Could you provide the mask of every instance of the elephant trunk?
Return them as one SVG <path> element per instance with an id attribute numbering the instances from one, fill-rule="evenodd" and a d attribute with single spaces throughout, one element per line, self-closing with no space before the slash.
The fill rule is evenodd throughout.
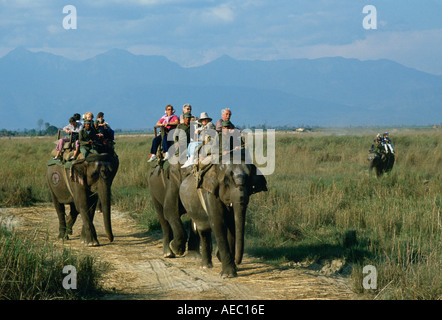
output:
<path id="1" fill-rule="evenodd" d="M 103 181 L 99 183 L 98 189 L 99 201 L 101 202 L 101 206 L 104 222 L 105 231 L 110 242 L 112 242 L 114 237 L 113 236 L 111 224 L 111 187 L 104 181 Z"/>
<path id="2" fill-rule="evenodd" d="M 241 263 L 244 251 L 244 242 L 245 224 L 245 220 L 248 201 L 248 195 L 244 192 L 242 192 L 240 200 L 233 202 L 234 217 L 235 225 L 235 264 L 240 264 Z"/>

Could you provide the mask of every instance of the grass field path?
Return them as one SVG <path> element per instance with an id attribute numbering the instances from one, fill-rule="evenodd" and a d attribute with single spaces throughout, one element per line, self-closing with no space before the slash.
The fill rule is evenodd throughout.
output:
<path id="1" fill-rule="evenodd" d="M 101 213 L 97 213 L 94 221 L 101 246 L 92 248 L 85 247 L 80 243 L 81 217 L 77 220 L 73 234 L 68 241 L 63 242 L 56 239 L 58 232 L 58 219 L 54 208 L 48 205 L 29 207 L 30 208 L 0 209 L 0 223 L 20 231 L 30 232 L 57 245 L 95 256 L 100 261 L 107 262 L 111 268 L 104 276 L 103 287 L 111 292 L 103 299 L 114 299 L 207 300 L 257 300 L 342 299 L 358 299 L 351 290 L 348 281 L 344 278 L 325 276 L 310 270 L 296 266 L 284 266 L 280 268 L 272 266 L 246 255 L 238 270 L 238 277 L 231 279 L 222 279 L 219 275 L 221 268 L 220 262 L 214 257 L 214 266 L 211 270 L 199 268 L 199 260 L 184 256 L 171 259 L 163 258 L 161 236 L 160 232 L 147 232 L 136 225 L 135 221 L 123 212 L 112 211 L 112 225 L 115 238 L 113 243 L 109 243 L 105 235 Z"/>

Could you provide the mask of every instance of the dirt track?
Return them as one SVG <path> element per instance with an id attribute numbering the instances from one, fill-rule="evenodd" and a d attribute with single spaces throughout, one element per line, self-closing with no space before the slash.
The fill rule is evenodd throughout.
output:
<path id="1" fill-rule="evenodd" d="M 185 256 L 172 259 L 163 258 L 161 236 L 159 232 L 151 233 L 136 227 L 135 222 L 124 213 L 116 211 L 112 211 L 112 225 L 115 238 L 113 243 L 109 243 L 105 236 L 101 213 L 97 213 L 94 221 L 101 247 L 85 248 L 80 242 L 81 218 L 79 217 L 69 241 L 62 242 L 57 240 L 58 230 L 58 219 L 54 208 L 49 206 L 36 207 L 15 209 L 0 209 L 0 224 L 20 230 L 34 230 L 50 241 L 66 247 L 96 256 L 99 260 L 107 262 L 111 265 L 111 269 L 105 276 L 103 286 L 115 293 L 107 295 L 106 299 L 209 300 L 257 300 L 342 299 L 358 299 L 350 290 L 350 286 L 346 278 L 322 275 L 318 272 L 297 266 L 286 266 L 278 268 L 266 264 L 246 255 L 238 269 L 238 277 L 231 279 L 223 279 L 219 276 L 220 262 L 214 257 L 214 269 L 203 269 L 199 267 L 199 261 Z"/>

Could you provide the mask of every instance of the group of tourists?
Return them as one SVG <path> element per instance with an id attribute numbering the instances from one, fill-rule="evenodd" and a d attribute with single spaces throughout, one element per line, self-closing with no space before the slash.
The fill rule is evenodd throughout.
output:
<path id="1" fill-rule="evenodd" d="M 221 118 L 213 123 L 207 112 L 202 112 L 198 118 L 192 114 L 192 106 L 189 104 L 184 104 L 182 108 L 182 114 L 177 116 L 172 105 L 165 106 L 165 115 L 160 118 L 155 126 L 162 128 L 162 134 L 157 135 L 152 142 L 148 162 L 157 161 L 157 152 L 160 145 L 164 154 L 163 160 L 170 160 L 169 148 L 175 143 L 179 141 L 185 141 L 187 148 L 187 161 L 181 166 L 184 168 L 193 165 L 196 157 L 198 153 L 197 149 L 210 141 L 213 136 L 212 132 L 229 135 L 228 139 L 219 139 L 222 154 L 224 154 L 238 148 L 244 142 L 239 140 L 239 144 L 232 145 L 232 132 L 238 131 L 230 120 L 232 113 L 230 109 L 226 108 L 221 110 Z M 113 149 L 114 141 L 114 132 L 109 125 L 104 119 L 104 112 L 98 112 L 95 122 L 93 112 L 86 112 L 82 117 L 77 113 L 69 118 L 69 124 L 62 129 L 70 137 L 59 138 L 56 148 L 56 154 L 53 159 L 61 159 L 65 142 L 71 142 L 74 153 L 68 160 L 73 160 L 77 159 L 80 152 L 85 159 L 91 153 L 100 153 L 100 150 L 106 150 Z M 382 135 L 378 133 L 370 150 L 374 153 L 394 154 L 394 146 L 388 134 L 390 133 L 386 132 Z M 175 129 L 180 129 L 173 133 L 173 137 L 168 136 Z M 229 146 L 222 145 L 227 141 Z M 191 133 L 196 133 L 192 137 Z"/>
<path id="2" fill-rule="evenodd" d="M 181 166 L 184 168 L 193 165 L 196 155 L 198 147 L 209 142 L 213 135 L 208 133 L 215 132 L 221 133 L 229 130 L 235 130 L 235 126 L 230 120 L 232 113 L 229 108 L 222 109 L 221 114 L 221 118 L 214 124 L 209 116 L 207 112 L 202 112 L 199 117 L 192 115 L 192 108 L 190 104 L 185 104 L 182 108 L 182 113 L 178 118 L 172 105 L 167 105 L 165 109 L 165 115 L 159 119 L 156 125 L 163 129 L 163 134 L 157 136 L 153 139 L 148 162 L 151 162 L 157 159 L 157 152 L 160 145 L 162 146 L 162 150 L 165 155 L 163 160 L 168 160 L 171 156 L 169 153 L 170 146 L 179 141 L 186 141 L 187 151 L 187 161 Z M 173 137 L 168 136 L 174 129 L 178 129 L 173 133 Z M 191 132 L 195 132 L 195 137 L 191 136 Z M 191 130 L 192 125 L 194 130 Z"/>
<path id="3" fill-rule="evenodd" d="M 370 152 L 378 153 L 382 153 L 389 154 L 389 153 L 394 154 L 394 145 L 393 145 L 388 132 L 386 132 L 382 135 L 382 137 L 380 133 L 378 133 L 370 150 Z"/>
<path id="4" fill-rule="evenodd" d="M 92 112 L 86 112 L 81 119 L 80 114 L 76 113 L 71 117 L 69 119 L 69 124 L 61 130 L 70 135 L 69 137 L 59 138 L 56 148 L 57 153 L 53 159 L 55 160 L 60 159 L 63 151 L 63 147 L 66 142 L 72 142 L 74 151 L 74 153 L 68 160 L 76 160 L 80 152 L 85 159 L 90 153 L 99 153 L 100 150 L 105 149 L 113 148 L 114 140 L 114 132 L 109 125 L 104 119 L 104 112 L 99 112 L 95 121 L 93 120 L 94 116 Z"/>

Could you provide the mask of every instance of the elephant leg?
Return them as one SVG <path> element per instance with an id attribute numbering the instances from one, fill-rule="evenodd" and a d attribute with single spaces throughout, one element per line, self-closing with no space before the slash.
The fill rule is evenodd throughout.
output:
<path id="1" fill-rule="evenodd" d="M 375 169 L 373 161 L 374 160 L 370 161 L 369 166 L 369 174 L 372 175 L 373 171 L 374 167 Z"/>
<path id="2" fill-rule="evenodd" d="M 70 206 L 70 212 L 66 220 L 66 230 L 67 234 L 72 235 L 73 233 L 73 226 L 75 223 L 79 213 L 73 203 L 71 203 Z"/>
<path id="3" fill-rule="evenodd" d="M 383 174 L 383 169 L 380 167 L 376 167 L 376 176 L 379 177 Z"/>
<path id="4" fill-rule="evenodd" d="M 229 213 L 225 215 L 225 218 L 227 230 L 227 240 L 229 251 L 234 258 L 235 254 L 235 225 L 234 214 L 233 212 L 229 212 Z"/>
<path id="5" fill-rule="evenodd" d="M 173 240 L 169 244 L 169 246 L 174 253 L 180 256 L 185 254 L 188 237 L 181 220 L 181 214 L 185 213 L 185 210 L 179 198 L 179 186 L 172 183 L 169 183 L 167 187 L 163 205 L 164 209 L 164 215 L 166 219 L 169 223 L 173 233 Z"/>
<path id="6" fill-rule="evenodd" d="M 201 241 L 201 246 L 202 250 L 201 251 L 202 260 L 201 265 L 202 268 L 211 268 L 213 267 L 212 260 L 212 245 L 211 232 L 212 231 L 209 230 L 205 231 L 199 231 L 199 233 Z"/>
<path id="7" fill-rule="evenodd" d="M 89 197 L 90 203 L 89 201 L 88 208 L 88 214 L 90 218 L 92 224 L 94 219 L 94 218 L 98 200 L 98 195 L 96 194 L 91 194 Z"/>
<path id="8" fill-rule="evenodd" d="M 83 243 L 88 246 L 98 246 L 100 245 L 98 241 L 96 231 L 94 226 L 90 221 L 90 220 L 85 214 L 81 214 L 83 222 L 83 225 L 80 238 Z"/>
<path id="9" fill-rule="evenodd" d="M 222 268 L 221 275 L 224 279 L 224 277 L 233 277 L 237 276 L 237 270 L 232 253 L 230 251 L 229 244 L 227 238 L 227 230 L 224 225 L 223 227 L 213 229 L 218 248 L 218 257 L 222 264 Z"/>
<path id="10" fill-rule="evenodd" d="M 82 219 L 83 225 L 80 238 L 83 243 L 88 246 L 99 246 L 99 243 L 97 237 L 96 231 L 92 221 L 93 219 L 93 215 L 91 215 L 91 208 L 95 209 L 95 205 L 86 200 L 92 195 L 89 194 L 84 197 L 82 196 L 77 197 L 75 204 L 78 209 L 79 207 L 81 217 Z"/>
<path id="11" fill-rule="evenodd" d="M 209 216 L 210 226 L 213 232 L 217 243 L 218 251 L 218 256 L 222 264 L 221 277 L 233 277 L 237 276 L 237 271 L 236 266 L 234 260 L 234 256 L 230 250 L 227 234 L 228 233 L 224 210 L 222 204 L 218 202 L 212 194 L 208 194 L 208 201 L 206 201 L 208 207 L 208 211 L 212 214 Z"/>
<path id="12" fill-rule="evenodd" d="M 392 170 L 395 160 L 394 156 L 390 156 L 387 161 L 386 168 L 386 172 L 390 172 Z"/>
<path id="13" fill-rule="evenodd" d="M 59 202 L 58 201 L 54 193 L 51 191 L 52 200 L 56 210 L 59 222 L 59 232 L 58 239 L 64 239 L 69 240 L 68 235 L 66 231 L 66 226 L 65 209 L 65 205 Z"/>
<path id="14" fill-rule="evenodd" d="M 184 255 L 186 249 L 187 235 L 179 215 L 179 210 L 178 205 L 172 205 L 164 205 L 164 211 L 166 219 L 170 225 L 172 229 L 173 235 L 173 240 L 169 244 L 170 249 L 178 256 Z"/>
<path id="15" fill-rule="evenodd" d="M 153 199 L 153 203 L 161 226 L 163 237 L 163 256 L 166 258 L 173 258 L 176 256 L 175 255 L 171 249 L 170 250 L 169 244 L 173 238 L 173 235 L 172 230 L 168 222 L 165 218 L 163 212 L 163 206 L 157 200 Z"/>
<path id="16" fill-rule="evenodd" d="M 185 231 L 181 223 L 178 223 L 174 221 L 171 224 L 171 226 L 173 231 L 174 237 L 172 241 L 170 241 L 169 246 L 172 251 L 177 255 L 180 256 L 184 255 L 186 247 L 186 242 L 187 238 L 185 235 Z"/>
<path id="17" fill-rule="evenodd" d="M 374 159 L 370 166 L 370 167 L 371 172 L 374 168 L 374 170 L 377 178 L 378 177 L 382 175 L 382 169 L 383 163 L 379 160 L 381 159 Z"/>

